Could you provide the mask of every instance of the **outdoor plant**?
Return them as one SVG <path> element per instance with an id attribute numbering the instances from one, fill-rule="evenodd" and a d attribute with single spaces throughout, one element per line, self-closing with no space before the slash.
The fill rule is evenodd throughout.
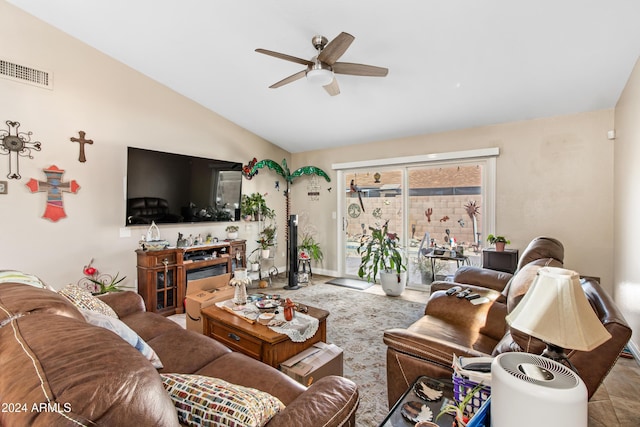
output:
<path id="1" fill-rule="evenodd" d="M 442 263 L 438 263 L 436 262 L 432 264 L 430 259 L 424 256 L 420 256 L 416 261 L 417 268 L 421 272 L 423 276 L 423 280 L 428 279 L 427 283 L 431 283 L 432 277 L 436 277 L 439 273 L 446 269 L 446 265 Z M 431 269 L 433 265 L 433 270 Z"/>
<path id="2" fill-rule="evenodd" d="M 365 278 L 370 282 L 374 282 L 379 272 L 394 272 L 399 273 L 406 271 L 406 267 L 396 233 L 388 233 L 388 219 L 381 227 L 374 227 L 370 226 L 371 235 L 361 241 L 358 252 L 361 257 L 361 261 L 358 272 L 358 277 Z"/>

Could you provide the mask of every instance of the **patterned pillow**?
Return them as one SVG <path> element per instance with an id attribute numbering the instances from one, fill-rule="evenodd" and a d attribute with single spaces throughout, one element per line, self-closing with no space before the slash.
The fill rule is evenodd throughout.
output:
<path id="1" fill-rule="evenodd" d="M 118 317 L 114 310 L 106 303 L 92 295 L 89 291 L 76 284 L 69 284 L 57 292 L 65 297 L 79 309 L 92 310 L 117 319 Z"/>
<path id="2" fill-rule="evenodd" d="M 173 400 L 177 410 L 179 421 L 183 424 L 190 426 L 216 426 L 220 425 L 262 427 L 285 406 L 279 399 L 265 392 L 255 389 L 232 384 L 220 379 L 198 375 L 180 374 L 161 374 L 163 384 Z"/>
<path id="3" fill-rule="evenodd" d="M 115 333 L 143 354 L 153 365 L 157 369 L 162 369 L 163 365 L 160 360 L 155 351 L 134 331 L 122 321 L 95 311 L 90 310 L 80 309 L 87 322 L 87 323 L 107 329 Z"/>
<path id="4" fill-rule="evenodd" d="M 8 282 L 24 284 L 32 286 L 39 288 L 53 290 L 52 288 L 47 285 L 40 279 L 37 276 L 29 274 L 14 270 L 0 270 L 0 283 L 4 283 Z"/>

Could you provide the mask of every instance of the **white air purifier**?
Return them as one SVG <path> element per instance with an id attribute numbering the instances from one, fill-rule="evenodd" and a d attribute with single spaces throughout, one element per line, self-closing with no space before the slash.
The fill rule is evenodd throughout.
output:
<path id="1" fill-rule="evenodd" d="M 588 395 L 586 387 L 580 377 L 567 367 L 550 359 L 537 355 L 526 353 L 514 352 L 501 354 L 493 360 L 491 370 L 492 375 L 491 400 L 491 427 L 531 427 L 554 426 L 588 427 Z"/>

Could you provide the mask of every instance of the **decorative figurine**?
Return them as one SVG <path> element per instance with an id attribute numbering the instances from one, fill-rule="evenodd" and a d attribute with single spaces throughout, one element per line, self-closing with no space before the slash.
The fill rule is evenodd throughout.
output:
<path id="1" fill-rule="evenodd" d="M 247 293 L 246 286 L 251 284 L 251 280 L 247 274 L 247 270 L 243 268 L 237 268 L 234 272 L 233 278 L 230 280 L 229 284 L 235 287 L 233 302 L 237 305 L 243 305 L 247 303 Z"/>

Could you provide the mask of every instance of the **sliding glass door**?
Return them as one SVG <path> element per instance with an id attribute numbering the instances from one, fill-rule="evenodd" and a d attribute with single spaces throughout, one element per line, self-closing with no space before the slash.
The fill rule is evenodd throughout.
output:
<path id="1" fill-rule="evenodd" d="M 409 276 L 408 286 L 415 288 L 427 288 L 435 274 L 440 280 L 453 273 L 458 266 L 457 262 L 438 261 L 433 271 L 431 262 L 422 256 L 430 247 L 455 245 L 463 248 L 468 264 L 481 265 L 481 245 L 494 224 L 495 157 L 471 158 L 456 155 L 454 159 L 437 159 L 411 158 L 407 162 L 400 161 L 405 159 L 389 159 L 392 165 L 378 164 L 351 167 L 337 168 L 341 191 L 338 203 L 342 218 L 342 226 L 339 233 L 340 259 L 338 263 L 340 276 L 356 278 L 360 262 L 360 257 L 357 250 L 363 240 L 367 239 L 372 225 L 381 225 L 388 220 L 390 232 L 397 233 L 405 252 Z"/>

